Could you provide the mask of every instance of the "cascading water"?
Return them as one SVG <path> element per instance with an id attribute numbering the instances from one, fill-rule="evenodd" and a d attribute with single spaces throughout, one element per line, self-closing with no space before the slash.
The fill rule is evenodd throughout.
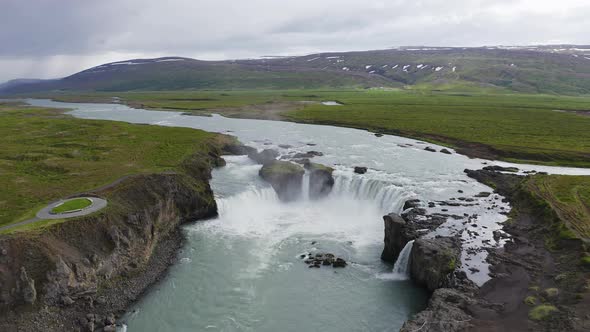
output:
<path id="1" fill-rule="evenodd" d="M 411 252 L 413 247 L 414 240 L 410 240 L 404 247 L 400 253 L 394 265 L 393 270 L 393 274 L 395 278 L 402 279 L 409 279 L 410 277 L 409 272 Z"/>
<path id="2" fill-rule="evenodd" d="M 244 157 L 227 157 L 227 166 L 214 171 L 211 183 L 219 208 L 219 218 L 186 226 L 187 242 L 179 254 L 181 258 L 154 292 L 149 292 L 125 319 L 131 331 L 205 331 L 287 331 L 396 330 L 411 315 L 425 306 L 427 293 L 408 282 L 390 282 L 398 275 L 407 276 L 411 242 L 404 248 L 393 271 L 379 259 L 383 246 L 383 213 L 399 212 L 407 198 L 417 198 L 436 205 L 425 209 L 430 213 L 477 216 L 472 223 L 465 223 L 465 219 L 450 218 L 435 231 L 441 235 L 458 234 L 467 227 L 478 236 L 463 232 L 462 268 L 476 267 L 480 272 L 466 271 L 471 279 L 481 284 L 489 279 L 485 251 L 468 249 L 502 245 L 494 240 L 493 232 L 500 229 L 506 218 L 501 212 L 510 210 L 497 194 L 481 199 L 476 194 L 491 189 L 466 177 L 463 170 L 481 168 L 483 160 L 471 159 L 456 153 L 449 155 L 424 151 L 424 142 L 393 136 L 376 137 L 369 132 L 346 128 L 227 118 L 219 116 L 205 117 L 185 116 L 180 113 L 140 110 L 121 105 L 59 103 L 47 100 L 27 100 L 34 106 L 74 109 L 71 114 L 77 117 L 194 128 L 215 132 L 231 132 L 243 143 L 260 148 L 274 148 L 285 154 L 308 151 L 312 146 L 322 153 L 313 161 L 334 167 L 335 182 L 331 194 L 320 200 L 302 200 L 289 203 L 280 202 L 272 188 L 260 180 L 258 173 L 260 167 Z M 329 268 L 309 269 L 300 259 L 302 253 L 331 252 L 351 263 L 343 270 Z M 508 164 L 501 166 L 516 166 L 524 171 L 536 170 L 551 173 L 588 175 L 589 170 Z M 461 197 L 474 199 L 471 204 L 440 204 L 446 201 L 459 202 L 459 192 Z M 366 166 L 370 171 L 360 176 L 352 172 L 352 166 Z M 301 189 L 305 198 L 310 191 L 307 175 Z M 379 275 L 388 269 L 389 278 Z"/>
<path id="3" fill-rule="evenodd" d="M 302 183 L 302 197 L 304 201 L 309 201 L 310 193 L 310 176 L 309 172 L 306 171 L 303 176 Z"/>
<path id="4" fill-rule="evenodd" d="M 400 213 L 405 201 L 410 197 L 412 197 L 411 193 L 402 187 L 382 180 L 369 178 L 365 176 L 359 176 L 352 174 L 347 174 L 340 171 L 335 173 L 335 182 L 330 196 L 335 197 L 349 197 L 358 200 L 371 202 L 378 205 L 382 214 L 394 212 Z"/>

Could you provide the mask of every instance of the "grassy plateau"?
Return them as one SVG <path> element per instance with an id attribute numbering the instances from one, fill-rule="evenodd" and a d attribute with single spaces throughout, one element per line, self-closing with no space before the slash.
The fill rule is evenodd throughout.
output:
<path id="1" fill-rule="evenodd" d="M 34 108 L 10 104 L 0 104 L 0 131 L 4 134 L 0 144 L 0 225 L 6 225 L 32 218 L 38 210 L 50 202 L 80 192 L 108 184 L 126 175 L 170 171 L 174 171 L 178 169 L 182 160 L 195 153 L 208 151 L 208 142 L 213 141 L 217 135 L 198 130 L 189 129 L 127 124 L 120 122 L 75 119 L 63 114 L 62 110 Z"/>

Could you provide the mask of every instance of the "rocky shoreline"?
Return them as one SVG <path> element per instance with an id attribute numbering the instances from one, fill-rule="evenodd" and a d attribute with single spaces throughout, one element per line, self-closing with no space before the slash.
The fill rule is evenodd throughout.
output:
<path id="1" fill-rule="evenodd" d="M 509 220 L 502 229 L 512 237 L 503 248 L 488 249 L 491 279 L 480 288 L 467 279 L 466 274 L 445 263 L 459 256 L 449 255 L 457 245 L 456 240 L 441 237 L 423 241 L 416 240 L 412 253 L 412 278 L 433 292 L 427 308 L 410 319 L 401 328 L 402 332 L 422 331 L 590 331 L 590 317 L 586 311 L 590 302 L 587 280 L 589 270 L 577 263 L 584 254 L 585 244 L 580 240 L 556 238 L 555 229 L 561 227 L 559 217 L 540 201 L 530 195 L 522 186 L 526 177 L 490 169 L 473 171 L 466 170 L 467 175 L 494 188 L 496 192 L 506 197 L 514 207 Z M 417 238 L 406 216 L 389 215 L 384 217 L 386 230 L 384 260 L 393 260 L 406 242 Z M 554 241 L 551 248 L 546 248 L 549 240 Z"/>

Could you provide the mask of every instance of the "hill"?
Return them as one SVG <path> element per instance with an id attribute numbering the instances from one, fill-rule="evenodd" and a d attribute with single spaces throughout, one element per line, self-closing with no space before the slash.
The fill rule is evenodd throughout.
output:
<path id="1" fill-rule="evenodd" d="M 202 61 L 188 58 L 172 57 L 153 59 L 139 59 L 110 63 L 91 68 L 58 80 L 28 82 L 24 81 L 0 86 L 0 94 L 12 94 L 57 91 L 118 91 L 202 89 L 303 89 L 328 88 L 361 88 L 376 87 L 439 90 L 490 89 L 494 91 L 506 91 L 579 95 L 590 94 L 590 46 L 560 45 L 543 46 L 456 48 L 434 47 L 405 47 L 385 50 L 313 54 L 305 56 L 221 61 Z"/>

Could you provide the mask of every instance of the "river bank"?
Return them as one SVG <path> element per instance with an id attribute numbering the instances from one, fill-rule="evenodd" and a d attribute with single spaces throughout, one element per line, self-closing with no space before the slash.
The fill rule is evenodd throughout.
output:
<path id="1" fill-rule="evenodd" d="M 7 229 L 0 236 L 0 331 L 92 331 L 96 330 L 113 331 L 115 322 L 149 287 L 165 276 L 168 267 L 177 261 L 177 251 L 183 246 L 185 238 L 180 228 L 183 224 L 217 216 L 217 206 L 209 183 L 212 168 L 224 165 L 221 155 L 239 151 L 241 146 L 231 137 L 192 130 L 140 126 L 104 121 L 86 121 L 63 115 L 63 110 L 37 109 L 11 104 L 0 108 L 3 124 L 21 135 L 2 142 L 2 158 L 10 176 L 3 177 L 6 200 L 1 203 L 10 205 L 12 215 L 32 208 L 17 200 L 23 193 L 13 188 L 13 179 L 19 179 L 20 191 L 40 188 L 40 192 L 27 193 L 29 201 L 70 195 L 78 189 L 78 195 L 101 197 L 109 201 L 107 208 L 87 216 L 49 222 L 42 221 Z M 131 172 L 113 182 L 90 189 L 94 183 L 104 183 L 114 176 Z M 127 143 L 143 145 L 140 156 L 127 148 Z M 43 152 L 35 153 L 21 147 L 23 140 Z M 158 144 L 164 144 L 169 159 L 163 160 Z M 41 174 L 26 172 L 30 168 L 47 171 Z M 15 151 L 29 157 L 13 158 Z M 164 141 L 152 142 L 161 135 Z M 84 168 L 83 178 L 77 171 Z M 57 170 L 55 176 L 47 170 Z M 22 182 L 30 183 L 24 189 Z M 134 167 L 142 169 L 134 173 Z M 92 135 L 100 133 L 99 139 Z"/>
<path id="2" fill-rule="evenodd" d="M 561 96 L 469 93 L 465 94 L 419 93 L 408 91 L 387 92 L 366 90 L 336 91 L 312 90 L 273 91 L 201 91 L 185 92 L 175 91 L 132 93 L 119 93 L 116 101 L 134 108 L 183 112 L 195 115 L 207 115 L 215 113 L 229 117 L 292 121 L 303 123 L 331 125 L 362 129 L 423 140 L 455 148 L 458 152 L 471 157 L 522 163 L 532 163 L 556 166 L 588 167 L 590 158 L 586 148 L 588 143 L 587 127 L 590 121 L 587 116 L 554 110 L 582 110 L 588 108 L 588 99 Z M 69 102 L 113 102 L 110 95 L 96 93 L 85 95 L 69 95 L 49 96 Z M 327 105 L 322 102 L 338 100 L 338 105 Z M 566 133 L 558 129 L 564 127 L 570 128 Z"/>
<path id="3" fill-rule="evenodd" d="M 187 227 L 188 241 L 182 258 L 165 281 L 145 297 L 125 319 L 131 330 L 154 330 L 173 327 L 179 331 L 210 326 L 231 328 L 253 326 L 262 331 L 275 331 L 279 327 L 271 323 L 279 316 L 285 330 L 296 330 L 303 324 L 311 329 L 335 330 L 344 326 L 383 328 L 399 327 L 412 314 L 423 307 L 421 290 L 410 283 L 392 278 L 389 267 L 379 261 L 383 235 L 382 214 L 392 212 L 401 213 L 407 200 L 418 198 L 435 204 L 424 207 L 431 213 L 444 213 L 449 217 L 440 228 L 441 234 L 462 232 L 469 234 L 462 256 L 473 270 L 463 266 L 461 272 L 483 284 L 488 278 L 487 264 L 478 261 L 485 258 L 486 248 L 494 248 L 493 234 L 505 217 L 502 213 L 507 211 L 498 194 L 481 195 L 490 188 L 465 176 L 462 170 L 466 167 L 477 169 L 489 161 L 471 159 L 455 153 L 434 153 L 424 147 L 438 151 L 443 148 L 394 136 L 377 137 L 364 131 L 336 127 L 303 125 L 294 123 L 228 119 L 219 116 L 192 117 L 170 112 L 132 110 L 120 105 L 81 104 L 79 110 L 71 105 L 36 100 L 39 106 L 73 107 L 72 116 L 94 119 L 106 119 L 169 126 L 187 127 L 230 133 L 259 150 L 275 148 L 280 159 L 305 155 L 333 169 L 333 192 L 322 201 L 281 204 L 267 184 L 258 184 L 260 165 L 254 165 L 246 158 L 230 158 L 227 166 L 219 170 L 212 180 L 220 210 L 219 218 Z M 332 275 L 325 269 L 312 273 L 300 260 L 300 254 L 330 252 L 352 263 L 346 269 Z M 313 310 L 314 306 L 301 306 L 302 302 L 331 307 L 334 312 L 346 313 L 346 320 L 326 317 L 327 313 Z M 585 170 L 547 168 L 528 165 L 523 171 L 537 170 L 581 174 Z M 358 310 L 360 300 L 365 308 L 379 308 L 379 315 L 373 310 Z M 354 166 L 362 166 L 363 174 L 354 173 Z M 208 305 L 215 300 L 224 311 Z M 457 261 L 450 260 L 446 266 L 459 266 Z M 301 291 L 311 284 L 314 290 Z M 225 309 L 234 314 L 228 318 Z M 302 323 L 300 317 L 309 318 Z"/>
<path id="4" fill-rule="evenodd" d="M 428 308 L 404 324 L 403 331 L 587 331 L 590 326 L 590 318 L 586 312 L 590 299 L 587 282 L 590 270 L 585 262 L 586 252 L 586 241 L 565 231 L 567 221 L 560 218 L 548 203 L 526 188 L 533 178 L 485 170 L 473 171 L 466 170 L 467 175 L 491 186 L 510 201 L 513 209 L 503 229 L 511 238 L 503 247 L 489 250 L 488 260 L 492 278 L 481 287 L 475 287 L 459 273 L 454 272 L 445 288 L 437 289 L 430 300 Z"/>

